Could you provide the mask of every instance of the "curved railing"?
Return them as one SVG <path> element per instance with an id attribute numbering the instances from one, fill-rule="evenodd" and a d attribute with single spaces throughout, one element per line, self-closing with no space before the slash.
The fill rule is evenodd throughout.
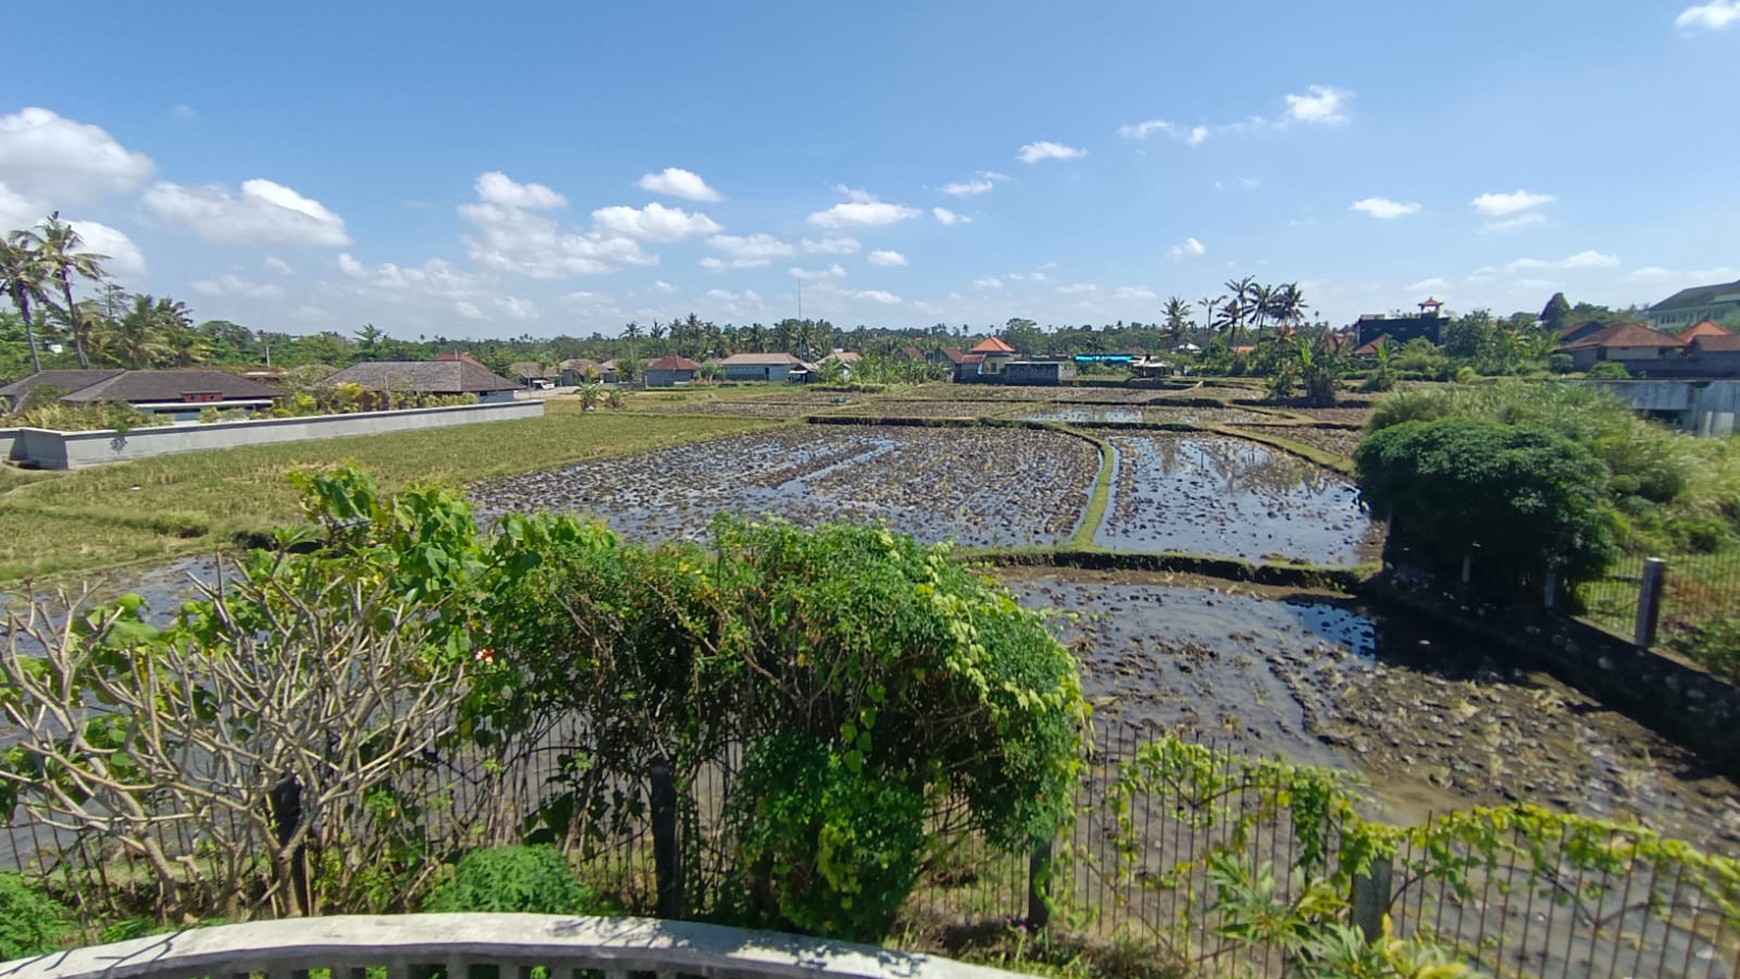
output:
<path id="1" fill-rule="evenodd" d="M 388 979 L 409 979 L 439 970 L 449 979 L 468 979 L 474 969 L 505 979 L 530 975 L 532 967 L 548 968 L 549 979 L 575 979 L 602 974 L 607 979 L 629 979 L 630 973 L 652 973 L 663 979 L 689 975 L 737 979 L 814 977 L 819 974 L 864 979 L 1004 979 L 1011 974 L 931 956 L 862 945 L 694 923 L 647 919 L 508 914 L 423 914 L 392 916 L 342 916 L 276 920 L 194 929 L 0 963 L 0 979 L 149 979 L 259 974 L 282 979 L 327 969 L 332 979 L 368 976 L 367 970 L 385 969 Z"/>

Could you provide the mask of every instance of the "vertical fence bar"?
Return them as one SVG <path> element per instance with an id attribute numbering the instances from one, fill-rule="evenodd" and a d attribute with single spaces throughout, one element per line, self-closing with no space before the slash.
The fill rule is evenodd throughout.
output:
<path id="1" fill-rule="evenodd" d="M 671 768 L 665 759 L 657 758 L 649 766 L 650 795 L 656 884 L 656 902 L 657 916 L 666 919 L 681 918 L 683 901 L 681 855 L 678 850 L 677 821 L 677 795 Z"/>
<path id="2" fill-rule="evenodd" d="M 1667 562 L 1660 558 L 1652 557 L 1645 561 L 1634 630 L 1634 646 L 1645 649 L 1654 645 L 1661 609 L 1661 602 Z"/>

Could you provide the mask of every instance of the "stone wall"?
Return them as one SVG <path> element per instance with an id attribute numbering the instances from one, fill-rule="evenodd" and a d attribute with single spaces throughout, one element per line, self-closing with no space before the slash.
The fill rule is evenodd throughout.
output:
<path id="1" fill-rule="evenodd" d="M 1697 666 L 1666 653 L 1636 647 L 1626 640 L 1585 622 L 1533 608 L 1482 603 L 1442 585 L 1432 585 L 1386 572 L 1367 581 L 1359 590 L 1363 596 L 1466 633 L 1479 642 L 1510 650 L 1521 662 L 1534 665 L 1694 751 L 1715 770 L 1740 779 L 1740 688 L 1715 678 Z"/>
<path id="2" fill-rule="evenodd" d="M 33 428 L 0 431 L 0 448 L 11 461 L 46 469 L 67 469 L 181 453 L 246 446 L 376 434 L 543 416 L 545 407 L 541 399 L 392 411 L 142 428 L 122 433 L 110 430 L 67 433 Z"/>

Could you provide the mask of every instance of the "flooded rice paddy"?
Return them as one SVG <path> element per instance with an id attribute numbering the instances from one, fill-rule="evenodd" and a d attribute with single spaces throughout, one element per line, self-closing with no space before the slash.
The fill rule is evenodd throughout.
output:
<path id="1" fill-rule="evenodd" d="M 623 459 L 576 465 L 492 482 L 472 494 L 486 512 L 553 510 L 595 515 L 622 534 L 636 540 L 703 539 L 713 516 L 726 512 L 782 517 L 808 526 L 830 521 L 881 522 L 925 541 L 953 540 L 964 546 L 1049 545 L 1068 539 L 1082 517 L 1099 464 L 1097 448 L 1091 442 L 1063 433 L 1018 429 L 939 429 L 832 425 L 799 427 L 721 439 Z"/>
<path id="2" fill-rule="evenodd" d="M 1143 406 L 1056 405 L 1014 416 L 1027 420 L 1060 422 L 1082 425 L 1111 424 L 1217 424 L 1272 423 L 1284 420 L 1282 416 L 1238 408 Z"/>
<path id="3" fill-rule="evenodd" d="M 1222 436 L 1164 433 L 1107 435 L 1118 454 L 1118 470 L 1107 515 L 1095 537 L 1095 543 L 1109 548 L 1144 551 L 1174 551 L 1243 558 L 1341 565 L 1357 564 L 1372 545 L 1373 526 L 1359 501 L 1357 487 L 1338 474 L 1259 443 Z"/>
<path id="4" fill-rule="evenodd" d="M 1157 575 L 1014 571 L 1001 575 L 1025 605 L 1054 613 L 1053 630 L 1077 652 L 1097 720 L 1158 733 L 1166 730 L 1245 752 L 1357 771 L 1396 818 L 1417 819 L 1433 809 L 1525 802 L 1611 819 L 1638 819 L 1666 833 L 1722 850 L 1740 843 L 1740 790 L 1729 780 L 1708 773 L 1694 755 L 1548 676 L 1504 663 L 1488 651 L 1322 595 L 1293 595 Z"/>

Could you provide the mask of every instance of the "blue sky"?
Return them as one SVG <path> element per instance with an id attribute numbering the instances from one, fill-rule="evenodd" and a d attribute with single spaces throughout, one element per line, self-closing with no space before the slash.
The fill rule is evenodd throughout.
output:
<path id="1" fill-rule="evenodd" d="M 373 323 L 400 337 L 618 332 L 623 324 L 694 313 L 722 322 L 771 322 L 798 310 L 846 325 L 994 324 L 1019 315 L 1054 324 L 1156 318 L 1164 296 L 1214 293 L 1228 277 L 1301 282 L 1315 310 L 1336 324 L 1438 295 L 1456 308 L 1538 309 L 1554 290 L 1601 303 L 1652 302 L 1685 285 L 1740 277 L 1740 80 L 1740 0 L 1520 0 L 1041 4 L 1024 2 L 740 3 L 305 3 L 277 6 L 166 1 L 82 6 L 65 58 L 44 56 L 0 87 L 0 221 L 13 228 L 59 207 L 129 288 L 186 298 L 197 314 L 298 333 Z"/>

